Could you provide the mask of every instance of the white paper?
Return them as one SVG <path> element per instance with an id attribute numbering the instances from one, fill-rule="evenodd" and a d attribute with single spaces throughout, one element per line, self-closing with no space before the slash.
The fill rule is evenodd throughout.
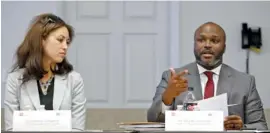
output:
<path id="1" fill-rule="evenodd" d="M 222 94 L 217 96 L 202 100 L 198 101 L 198 106 L 201 111 L 212 111 L 216 110 L 219 111 L 223 111 L 224 115 L 224 117 L 228 116 L 228 112 L 227 97 L 227 93 Z"/>
<path id="2" fill-rule="evenodd" d="M 72 130 L 71 111 L 69 110 L 53 110 L 47 111 L 49 110 L 45 110 L 43 111 L 14 111 L 13 118 L 13 131 L 70 131 Z"/>
<path id="3" fill-rule="evenodd" d="M 224 119 L 223 112 L 221 111 L 166 111 L 165 114 L 165 131 L 223 131 L 224 129 Z"/>

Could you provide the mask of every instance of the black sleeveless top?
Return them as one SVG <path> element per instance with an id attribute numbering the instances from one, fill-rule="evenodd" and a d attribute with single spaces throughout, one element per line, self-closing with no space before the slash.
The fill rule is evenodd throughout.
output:
<path id="1" fill-rule="evenodd" d="M 41 87 L 38 80 L 37 81 L 39 95 L 40 101 L 40 105 L 45 105 L 45 110 L 53 110 L 53 102 L 54 86 L 54 79 L 56 78 L 53 78 L 50 85 L 48 86 L 47 95 L 44 95 L 42 91 Z"/>

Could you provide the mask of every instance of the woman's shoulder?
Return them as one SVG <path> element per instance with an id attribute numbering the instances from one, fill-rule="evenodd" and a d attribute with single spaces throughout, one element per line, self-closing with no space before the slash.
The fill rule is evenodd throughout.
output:
<path id="1" fill-rule="evenodd" d="M 21 80 L 23 76 L 24 70 L 25 69 L 17 69 L 15 70 L 14 70 L 8 73 L 6 78 L 5 80 L 6 84 L 11 84 L 15 86 L 16 86 L 22 83 L 22 80 Z M 15 89 L 17 88 L 12 88 Z"/>
<path id="2" fill-rule="evenodd" d="M 74 78 L 80 78 L 81 76 L 82 75 L 78 72 L 74 70 L 72 70 L 72 71 L 68 73 L 69 78 L 70 77 L 74 77 L 72 78 L 76 77 Z"/>
<path id="3" fill-rule="evenodd" d="M 82 81 L 82 77 L 80 73 L 74 70 L 72 71 L 67 74 L 67 78 L 70 80 Z"/>
<path id="4" fill-rule="evenodd" d="M 21 77 L 23 74 L 25 70 L 24 68 L 19 68 L 21 69 L 16 69 L 12 71 L 7 74 L 8 76 L 8 78 L 16 78 L 16 79 Z"/>
<path id="5" fill-rule="evenodd" d="M 73 70 L 74 71 L 69 72 L 66 76 L 65 81 L 66 79 L 67 83 L 71 84 L 71 86 L 76 86 L 80 84 L 83 84 L 83 79 L 80 73 Z"/>

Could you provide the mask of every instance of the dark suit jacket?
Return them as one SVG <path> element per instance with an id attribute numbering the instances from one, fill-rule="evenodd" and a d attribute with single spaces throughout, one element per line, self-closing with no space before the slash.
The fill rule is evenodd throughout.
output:
<path id="1" fill-rule="evenodd" d="M 228 104 L 237 104 L 239 105 L 229 107 L 228 112 L 229 110 L 229 115 L 240 115 L 246 127 L 251 128 L 255 128 L 265 130 L 263 129 L 267 129 L 267 126 L 265 118 L 263 106 L 259 95 L 256 88 L 255 80 L 254 76 L 249 75 L 238 71 L 223 63 L 221 70 L 218 82 L 217 89 L 217 95 L 224 93 L 227 93 L 228 97 Z M 157 87 L 155 95 L 153 99 L 153 102 L 151 106 L 148 110 L 147 117 L 148 121 L 155 121 L 164 122 L 164 115 L 162 112 L 162 95 L 166 88 L 167 88 L 168 82 L 170 75 L 170 71 L 165 71 L 162 75 L 162 79 Z M 197 64 L 194 62 L 180 68 L 175 69 L 176 73 L 178 73 L 186 69 L 190 72 L 186 76 L 188 80 L 188 87 L 194 87 L 194 94 L 197 100 L 202 100 L 202 90 L 199 73 L 198 71 Z M 176 109 L 176 105 L 182 104 L 185 94 L 185 92 L 175 98 L 171 109 L 173 110 Z"/>

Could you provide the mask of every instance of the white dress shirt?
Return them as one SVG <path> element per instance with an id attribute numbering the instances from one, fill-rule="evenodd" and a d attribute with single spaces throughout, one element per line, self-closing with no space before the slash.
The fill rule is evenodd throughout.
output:
<path id="1" fill-rule="evenodd" d="M 221 65 L 220 65 L 217 67 L 211 70 L 208 70 L 204 68 L 198 64 L 197 65 L 200 76 L 201 83 L 202 89 L 202 96 L 204 96 L 205 87 L 208 80 L 208 77 L 203 73 L 207 71 L 212 71 L 213 73 L 214 89 L 214 97 L 216 94 L 217 86 L 219 78 L 221 67 Z M 166 112 L 164 111 L 167 110 L 168 110 L 172 107 L 170 106 L 166 106 L 162 101 L 162 113 Z"/>

